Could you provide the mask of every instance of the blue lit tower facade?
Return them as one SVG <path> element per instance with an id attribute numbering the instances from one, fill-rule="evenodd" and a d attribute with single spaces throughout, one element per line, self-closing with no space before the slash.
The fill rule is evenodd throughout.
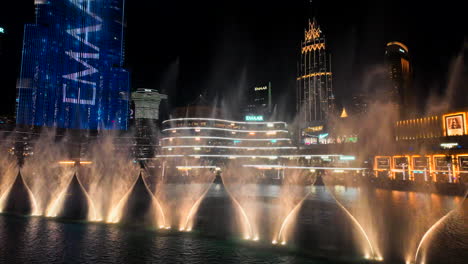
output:
<path id="1" fill-rule="evenodd" d="M 22 125 L 55 127 L 77 129 L 127 129 L 130 85 L 128 72 L 122 68 L 124 57 L 123 46 L 124 8 L 125 0 L 36 0 L 36 23 L 25 25 L 21 74 L 18 89 L 17 123 Z"/>

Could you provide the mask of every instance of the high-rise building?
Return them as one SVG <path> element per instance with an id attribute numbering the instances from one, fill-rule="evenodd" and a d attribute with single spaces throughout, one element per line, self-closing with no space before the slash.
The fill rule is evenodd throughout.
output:
<path id="1" fill-rule="evenodd" d="M 369 104 L 369 99 L 367 95 L 363 94 L 354 94 L 356 95 L 352 95 L 351 99 L 350 112 L 352 115 L 363 115 L 367 113 L 368 112 Z"/>
<path id="2" fill-rule="evenodd" d="M 166 94 L 161 94 L 156 90 L 152 89 L 140 88 L 132 94 L 132 101 L 134 105 L 133 113 L 135 125 L 135 135 L 137 146 L 135 153 L 136 158 L 153 158 L 155 151 L 155 146 L 157 142 L 157 122 L 159 119 L 159 108 L 161 101 L 168 98 Z"/>
<path id="3" fill-rule="evenodd" d="M 3 40 L 5 36 L 5 30 L 0 24 L 0 59 L 3 54 L 3 44 L 4 46 L 3 41 L 5 40 Z"/>
<path id="4" fill-rule="evenodd" d="M 385 97 L 391 99 L 395 103 L 401 107 L 399 108 L 406 111 L 403 112 L 407 112 L 414 108 L 414 103 L 411 89 L 412 75 L 412 70 L 409 53 L 407 46 L 402 43 L 394 41 L 387 44 L 385 54 L 385 63 L 387 67 L 389 77 L 391 81 L 391 88 L 385 92 Z"/>
<path id="5" fill-rule="evenodd" d="M 271 84 L 269 81 L 266 85 L 262 85 L 249 88 L 247 96 L 248 96 L 247 101 L 247 105 L 245 109 L 245 116 L 262 116 L 262 119 L 267 119 L 270 115 L 272 111 L 272 95 Z"/>
<path id="6" fill-rule="evenodd" d="M 297 111 L 300 116 L 300 121 L 302 125 L 307 126 L 315 123 L 319 123 L 327 120 L 334 107 L 334 98 L 332 86 L 331 55 L 328 54 L 325 37 L 314 17 L 313 21 L 309 21 L 309 27 L 305 32 L 304 39 L 301 43 L 301 50 L 300 59 L 298 64 L 297 87 Z"/>
<path id="7" fill-rule="evenodd" d="M 129 106 L 129 74 L 123 67 L 124 4 L 125 0 L 36 0 L 36 23 L 25 25 L 23 45 L 22 64 L 17 95 L 18 104 L 17 111 L 17 123 L 29 126 L 42 126 L 78 129 L 127 129 Z"/>

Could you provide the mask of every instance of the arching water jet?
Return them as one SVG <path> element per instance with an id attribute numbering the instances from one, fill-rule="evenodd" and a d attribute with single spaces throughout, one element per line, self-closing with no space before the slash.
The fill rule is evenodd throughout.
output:
<path id="1" fill-rule="evenodd" d="M 183 225 L 181 228 L 182 228 L 188 232 L 189 232 L 192 230 L 193 226 L 193 217 L 196 212 L 198 209 L 203 199 L 208 192 L 212 184 L 212 182 L 207 189 L 205 191 L 191 207 Z"/>
<path id="2" fill-rule="evenodd" d="M 372 241 L 371 240 L 361 224 L 351 212 L 338 200 L 330 189 L 326 183 L 325 186 L 328 191 L 337 204 L 346 214 L 351 220 L 353 224 L 357 227 L 361 234 L 364 238 L 367 244 L 370 251 L 371 252 L 364 252 L 364 258 L 368 259 L 372 259 L 380 261 L 384 260 L 383 259 L 383 257 L 376 251 Z"/>
<path id="3" fill-rule="evenodd" d="M 279 231 L 277 237 L 276 235 L 275 241 L 281 241 L 281 245 L 285 245 L 287 240 L 283 233 L 284 231 L 287 227 L 289 223 L 291 218 L 295 215 L 307 197 L 310 193 L 309 191 L 301 200 L 299 203 L 297 203 L 295 207 L 289 212 L 285 218 L 282 223 Z"/>
<path id="4" fill-rule="evenodd" d="M 2 205 L 2 211 L 27 215 L 29 214 L 34 216 L 38 216 L 38 208 L 36 200 L 33 194 L 30 189 L 27 185 L 20 171 L 19 171 L 13 183 L 4 194 L 0 201 L 0 205 Z M 28 199 L 24 199 L 25 196 Z"/>
<path id="5" fill-rule="evenodd" d="M 223 184 L 228 195 L 235 205 L 234 209 L 240 222 L 242 237 L 247 240 L 258 241 L 259 239 L 258 221 L 257 216 L 260 210 L 258 206 L 258 178 L 253 168 L 245 168 L 239 163 L 235 161 L 231 161 L 227 167 L 223 171 L 221 182 Z"/>
<path id="6" fill-rule="evenodd" d="M 286 245 L 289 239 L 287 236 L 291 229 L 290 227 L 296 219 L 295 218 L 298 214 L 299 210 L 311 192 L 308 188 L 310 188 L 310 184 L 316 181 L 310 177 L 316 176 L 311 174 L 309 170 L 299 170 L 293 169 L 289 171 L 285 171 L 283 182 L 278 200 L 278 208 L 283 216 L 284 216 L 276 227 L 276 231 L 273 237 L 272 244 Z"/>
<path id="7" fill-rule="evenodd" d="M 466 191 L 464 196 L 463 197 L 463 198 L 457 207 L 457 208 L 453 209 L 446 214 L 430 227 L 422 237 L 419 243 L 415 253 L 414 260 L 415 264 L 418 260 L 419 254 L 421 248 L 425 241 L 436 229 L 438 227 L 457 210 L 459 206 L 463 205 L 463 203 L 468 195 L 468 191 Z M 424 264 L 425 262 L 425 255 L 423 255 L 422 258 L 421 263 Z M 411 263 L 411 259 L 406 261 Z"/>

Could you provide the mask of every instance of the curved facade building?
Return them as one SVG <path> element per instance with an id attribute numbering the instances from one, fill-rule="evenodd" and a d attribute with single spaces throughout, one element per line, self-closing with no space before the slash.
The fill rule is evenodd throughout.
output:
<path id="1" fill-rule="evenodd" d="M 287 153 L 296 149 L 291 143 L 286 122 L 244 122 L 211 118 L 177 118 L 164 121 L 162 133 L 164 135 L 161 140 L 161 155 L 169 155 L 173 154 L 214 158 L 229 158 L 246 156 L 269 156 Z"/>

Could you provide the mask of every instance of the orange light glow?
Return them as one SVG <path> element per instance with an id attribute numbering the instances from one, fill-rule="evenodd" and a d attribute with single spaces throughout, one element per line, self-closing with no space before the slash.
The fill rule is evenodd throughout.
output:
<path id="1" fill-rule="evenodd" d="M 75 163 L 75 161 L 59 161 L 59 164 L 66 165 L 74 165 Z"/>

